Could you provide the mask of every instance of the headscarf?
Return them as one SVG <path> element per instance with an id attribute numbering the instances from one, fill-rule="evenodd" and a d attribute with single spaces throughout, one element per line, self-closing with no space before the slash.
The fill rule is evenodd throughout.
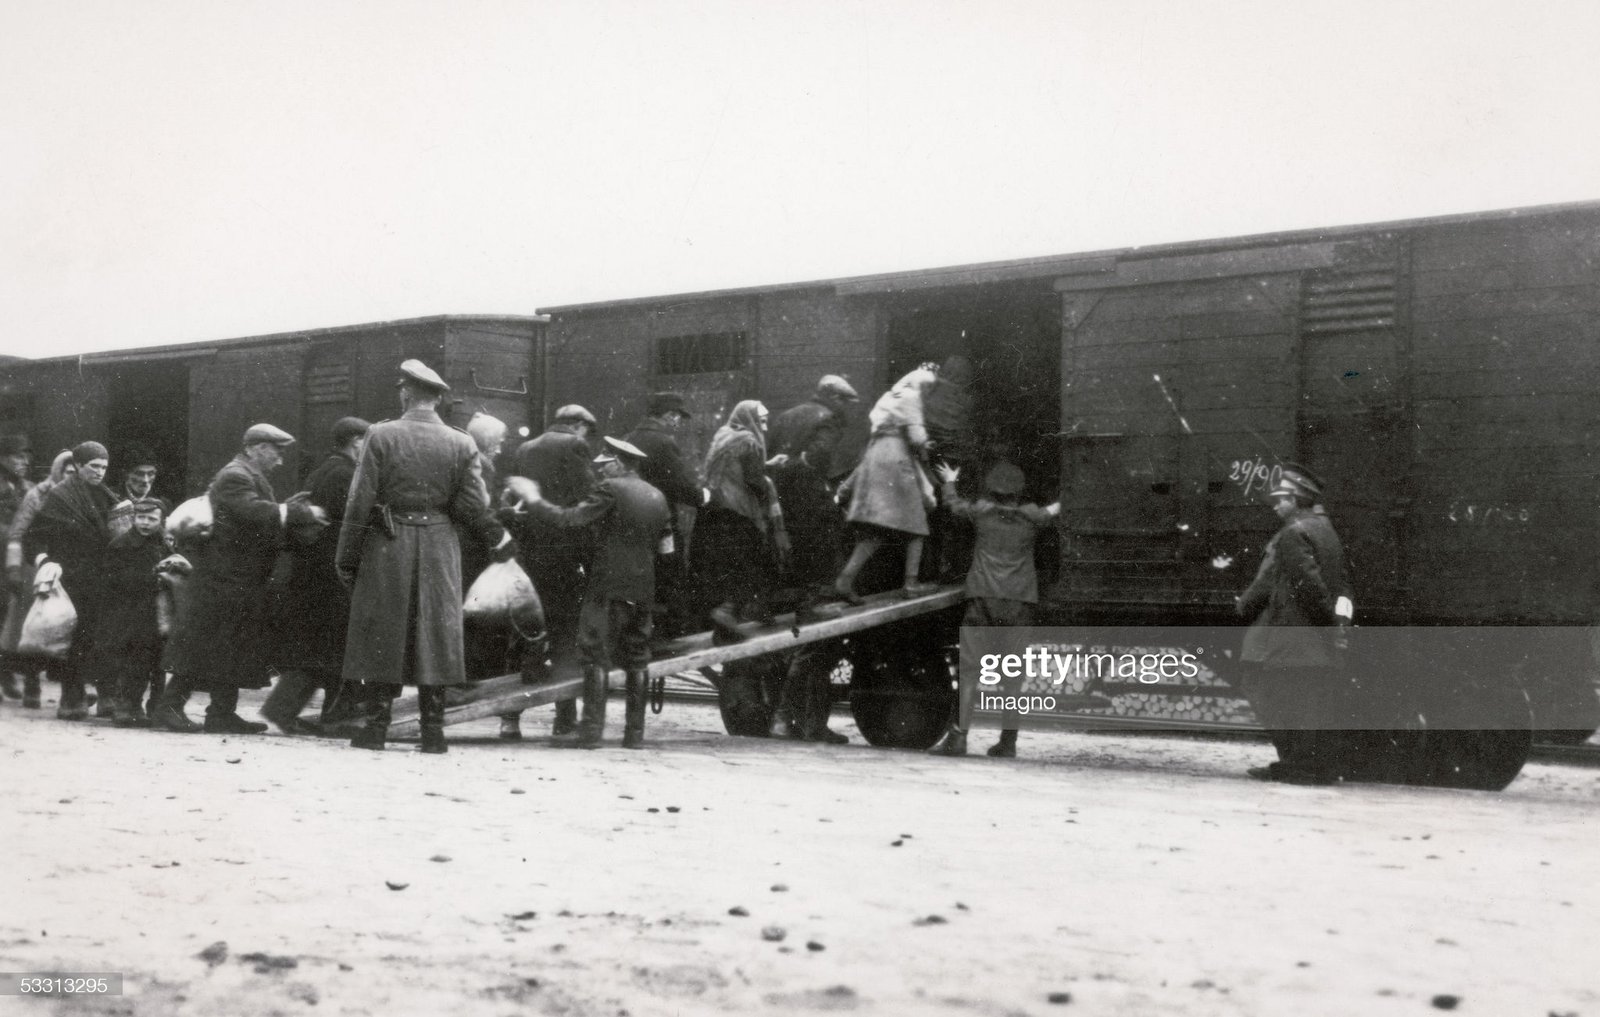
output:
<path id="1" fill-rule="evenodd" d="M 760 423 L 760 415 L 764 407 L 758 400 L 745 400 L 738 403 L 732 410 L 726 423 L 715 432 L 707 457 L 706 466 L 707 477 L 711 474 L 713 461 L 725 454 L 724 450 L 735 441 L 742 441 L 741 434 L 749 436 L 754 442 L 761 459 L 765 462 L 766 456 L 765 440 Z"/>
<path id="2" fill-rule="evenodd" d="M 67 476 L 66 470 L 69 465 L 75 465 L 74 451 L 70 449 L 63 449 L 54 458 L 47 478 L 38 485 L 47 493 L 49 488 L 61 483 Z"/>
<path id="3" fill-rule="evenodd" d="M 747 476 L 742 466 L 747 455 L 763 465 L 766 458 L 765 443 L 760 426 L 761 402 L 746 399 L 735 406 L 726 423 L 714 435 L 705 463 L 706 485 L 712 493 L 713 503 L 743 515 L 765 531 L 767 526 L 764 504 L 771 502 L 764 468 L 758 467 L 756 476 Z"/>

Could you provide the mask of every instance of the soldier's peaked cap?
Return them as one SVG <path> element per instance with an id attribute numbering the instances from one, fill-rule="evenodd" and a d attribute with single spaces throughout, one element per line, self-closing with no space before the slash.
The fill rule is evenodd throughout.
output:
<path id="1" fill-rule="evenodd" d="M 258 423 L 249 427 L 243 436 L 242 445 L 247 446 L 266 443 L 282 446 L 290 445 L 296 440 L 288 432 L 268 423 Z"/>
<path id="2" fill-rule="evenodd" d="M 408 359 L 399 366 L 401 377 L 397 382 L 397 387 L 408 382 L 415 383 L 442 392 L 450 392 L 450 386 L 435 372 L 419 360 L 415 359 Z"/>
<path id="3" fill-rule="evenodd" d="M 614 455 L 625 456 L 637 460 L 643 460 L 648 458 L 647 454 L 634 445 L 626 441 L 609 436 L 605 436 L 604 440 L 608 452 Z"/>
<path id="4" fill-rule="evenodd" d="M 1297 463 L 1286 462 L 1281 465 L 1281 473 L 1279 481 L 1269 494 L 1273 496 L 1285 495 L 1290 496 L 1299 495 L 1319 502 L 1323 496 L 1323 483 L 1320 477 L 1307 468 Z"/>

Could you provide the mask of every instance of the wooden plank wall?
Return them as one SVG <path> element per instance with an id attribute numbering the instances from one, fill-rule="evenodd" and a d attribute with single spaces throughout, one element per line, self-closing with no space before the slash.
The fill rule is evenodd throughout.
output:
<path id="1" fill-rule="evenodd" d="M 1423 616 L 1487 620 L 1592 621 L 1596 570 L 1596 443 L 1600 438 L 1600 276 L 1600 215 L 1584 210 L 1542 217 L 1416 230 L 1412 246 L 1415 414 L 1414 509 L 1410 523 L 1413 606 Z"/>

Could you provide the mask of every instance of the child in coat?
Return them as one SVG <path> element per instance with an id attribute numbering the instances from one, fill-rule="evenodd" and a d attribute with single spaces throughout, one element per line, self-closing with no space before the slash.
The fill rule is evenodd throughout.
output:
<path id="1" fill-rule="evenodd" d="M 1032 626 L 1039 591 L 1034 560 L 1034 543 L 1040 530 L 1052 525 L 1059 513 L 1059 502 L 1045 507 L 1020 499 L 1026 483 L 1021 468 L 1004 461 L 991 468 L 984 481 L 989 497 L 970 502 L 956 492 L 959 469 L 942 463 L 938 468 L 945 500 L 954 516 L 972 521 L 976 533 L 972 565 L 966 577 L 967 608 L 961 624 L 975 627 Z M 977 686 L 963 680 L 958 716 L 934 753 L 956 756 L 964 755 Z M 1016 756 L 1016 728 L 1003 728 L 1000 741 L 988 750 L 989 756 L 1010 758 Z"/>
<path id="2" fill-rule="evenodd" d="M 131 528 L 110 542 L 105 559 L 106 606 L 97 643 L 103 655 L 107 689 L 114 689 L 113 721 L 116 726 L 131 727 L 149 724 L 142 703 L 146 689 L 161 684 L 159 665 L 162 641 L 157 622 L 158 581 L 155 569 L 166 554 L 162 504 L 154 499 L 140 499 L 132 503 Z"/>

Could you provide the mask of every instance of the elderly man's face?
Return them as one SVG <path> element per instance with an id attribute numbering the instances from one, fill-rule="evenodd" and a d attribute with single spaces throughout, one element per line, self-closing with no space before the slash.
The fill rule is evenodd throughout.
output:
<path id="1" fill-rule="evenodd" d="M 1273 509 L 1280 519 L 1287 519 L 1294 514 L 1297 507 L 1297 503 L 1294 497 L 1288 494 L 1275 494 L 1273 498 Z"/>
<path id="2" fill-rule="evenodd" d="M 158 472 L 156 466 L 145 464 L 136 466 L 128 473 L 127 486 L 130 493 L 140 496 L 147 495 L 151 489 Z"/>
<path id="3" fill-rule="evenodd" d="M 249 446 L 245 450 L 246 458 L 261 470 L 266 471 L 276 468 L 283 462 L 284 454 L 281 446 L 268 442 L 262 442 Z"/>

